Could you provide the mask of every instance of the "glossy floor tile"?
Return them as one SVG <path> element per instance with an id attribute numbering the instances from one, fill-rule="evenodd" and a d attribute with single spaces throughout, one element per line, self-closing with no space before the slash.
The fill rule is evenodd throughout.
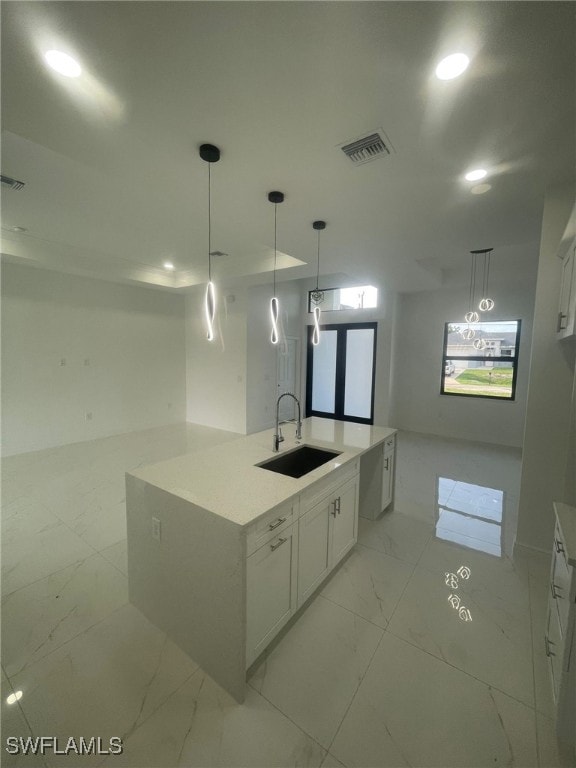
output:
<path id="1" fill-rule="evenodd" d="M 525 767 L 538 765 L 533 709 L 495 690 L 438 659 L 387 633 L 379 647 L 335 739 L 330 748 L 331 753 L 347 766 L 436 766 L 440 768 L 471 766 L 482 768 L 495 765 Z"/>
<path id="2" fill-rule="evenodd" d="M 123 755 L 39 755 L 2 755 L 2 765 L 47 768 L 103 765 L 134 768 L 181 766 L 248 768 L 259 766 L 321 766 L 331 768 L 541 766 L 566 766 L 555 742 L 553 701 L 543 641 L 550 560 L 546 555 L 514 550 L 520 470 L 520 451 L 414 434 L 399 434 L 394 508 L 375 521 L 360 519 L 359 544 L 252 671 L 245 704 L 239 705 L 127 602 L 124 473 L 130 469 L 237 438 L 234 434 L 192 425 L 176 425 L 3 459 L 2 466 L 2 591 L 2 737 L 76 736 L 124 739 Z"/>

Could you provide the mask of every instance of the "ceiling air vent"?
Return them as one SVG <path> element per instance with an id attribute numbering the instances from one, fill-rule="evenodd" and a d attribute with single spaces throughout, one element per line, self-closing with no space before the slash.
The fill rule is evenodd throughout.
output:
<path id="1" fill-rule="evenodd" d="M 382 130 L 356 139 L 340 146 L 342 150 L 351 161 L 356 165 L 363 164 L 391 154 L 391 146 L 388 140 L 383 138 L 385 135 Z"/>
<path id="2" fill-rule="evenodd" d="M 19 190 L 24 187 L 25 183 L 14 179 L 4 175 L 0 175 L 1 184 L 4 186 L 14 190 Z"/>

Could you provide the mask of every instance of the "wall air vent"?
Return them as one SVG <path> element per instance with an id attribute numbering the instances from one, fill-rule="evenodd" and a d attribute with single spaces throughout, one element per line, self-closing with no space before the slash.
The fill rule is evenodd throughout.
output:
<path id="1" fill-rule="evenodd" d="M 25 183 L 14 179 L 4 175 L 0 175 L 1 185 L 14 190 L 19 190 L 24 187 Z"/>
<path id="2" fill-rule="evenodd" d="M 383 131 L 379 131 L 363 136 L 339 146 L 345 154 L 355 165 L 359 165 L 390 155 L 392 150 L 390 144 Z"/>

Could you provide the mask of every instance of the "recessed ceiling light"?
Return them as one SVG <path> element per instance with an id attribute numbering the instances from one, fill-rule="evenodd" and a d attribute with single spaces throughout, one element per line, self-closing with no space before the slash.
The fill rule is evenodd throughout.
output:
<path id="1" fill-rule="evenodd" d="M 19 690 L 14 693 L 10 694 L 6 699 L 6 703 L 10 705 L 14 704 L 15 703 L 22 698 L 23 694 L 21 690 Z"/>
<path id="2" fill-rule="evenodd" d="M 488 172 L 484 169 L 476 169 L 469 172 L 465 175 L 465 179 L 469 181 L 476 181 L 485 178 Z"/>
<path id="3" fill-rule="evenodd" d="M 50 67 L 63 76 L 75 78 L 81 76 L 82 70 L 78 62 L 66 53 L 55 50 L 49 50 L 44 55 L 45 60 Z"/>
<path id="4" fill-rule="evenodd" d="M 471 188 L 471 193 L 476 195 L 480 195 L 485 193 L 489 191 L 492 187 L 492 185 L 485 183 L 487 184 L 483 184 L 477 185 Z"/>
<path id="5" fill-rule="evenodd" d="M 10 229 L 14 232 L 18 233 L 22 233 L 27 231 L 27 228 L 20 226 L 14 226 Z"/>
<path id="6" fill-rule="evenodd" d="M 435 73 L 438 79 L 445 80 L 453 79 L 459 76 L 467 69 L 470 60 L 464 53 L 456 53 L 446 57 L 437 65 Z"/>
<path id="7" fill-rule="evenodd" d="M 174 265 L 172 262 L 166 261 L 163 265 L 166 270 L 174 270 Z"/>

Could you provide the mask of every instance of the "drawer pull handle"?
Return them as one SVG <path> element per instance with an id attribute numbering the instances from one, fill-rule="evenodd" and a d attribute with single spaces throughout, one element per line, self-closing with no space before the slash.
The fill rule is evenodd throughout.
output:
<path id="1" fill-rule="evenodd" d="M 338 514 L 337 502 L 338 500 L 336 499 L 331 502 L 333 506 L 333 511 L 330 512 L 330 514 L 334 517 L 336 517 L 337 512 Z"/>
<path id="2" fill-rule="evenodd" d="M 278 518 L 276 522 L 269 524 L 269 530 L 273 530 L 278 527 L 288 519 L 285 517 L 283 518 Z"/>
<path id="3" fill-rule="evenodd" d="M 562 542 L 557 539 L 555 539 L 555 544 L 556 552 L 559 553 L 564 553 L 565 551 L 564 547 L 562 543 Z"/>
<path id="4" fill-rule="evenodd" d="M 386 457 L 385 462 L 385 470 L 388 470 L 389 468 L 389 457 Z"/>
<path id="5" fill-rule="evenodd" d="M 552 598 L 555 599 L 563 597 L 561 596 L 563 595 L 557 593 L 556 591 L 557 589 L 561 591 L 561 588 L 557 587 L 553 581 L 550 586 L 551 590 Z"/>
<path id="6" fill-rule="evenodd" d="M 287 538 L 280 538 L 276 544 L 272 544 L 270 545 L 271 551 L 274 551 L 284 544 L 289 539 Z"/>
<path id="7" fill-rule="evenodd" d="M 549 658 L 550 657 L 557 655 L 550 650 L 550 645 L 554 645 L 554 643 L 549 640 L 547 636 L 545 636 L 545 642 L 546 654 Z"/>

